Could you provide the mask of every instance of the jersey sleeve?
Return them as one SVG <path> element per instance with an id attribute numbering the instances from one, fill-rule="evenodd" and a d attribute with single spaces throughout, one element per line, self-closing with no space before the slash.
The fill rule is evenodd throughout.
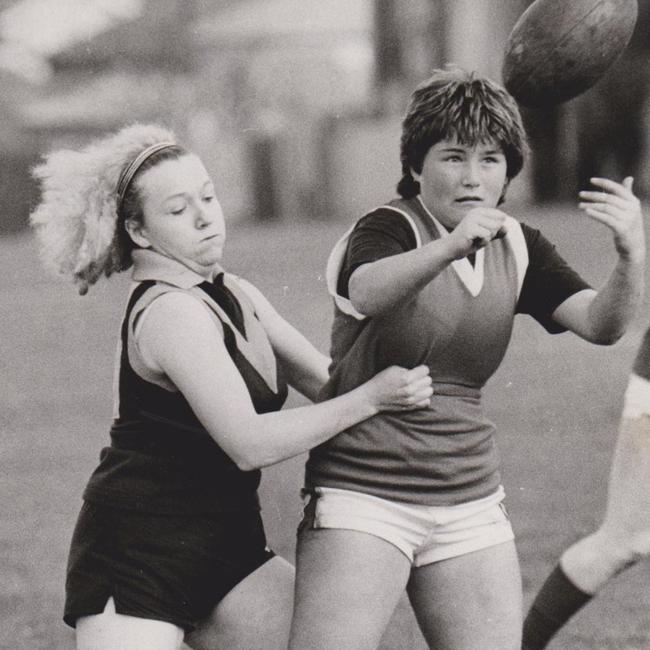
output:
<path id="1" fill-rule="evenodd" d="M 384 208 L 380 208 L 360 219 L 350 235 L 345 256 L 337 284 L 337 293 L 345 298 L 349 298 L 348 283 L 352 274 L 359 266 L 376 261 L 383 258 L 416 249 L 416 240 L 412 227 L 406 218 L 398 212 Z"/>
<path id="2" fill-rule="evenodd" d="M 529 254 L 529 261 L 517 306 L 517 313 L 527 314 L 533 317 L 550 333 L 559 333 L 567 330 L 553 320 L 552 315 L 556 308 L 568 298 L 578 292 L 592 287 L 576 272 L 572 269 L 540 231 L 521 223 Z"/>

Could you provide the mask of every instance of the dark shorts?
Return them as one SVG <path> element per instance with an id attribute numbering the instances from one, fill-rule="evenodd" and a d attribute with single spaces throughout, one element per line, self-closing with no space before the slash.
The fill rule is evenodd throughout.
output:
<path id="1" fill-rule="evenodd" d="M 78 617 L 102 613 L 108 599 L 112 595 L 117 613 L 169 622 L 189 631 L 210 614 L 216 605 L 230 590 L 274 555 L 267 547 L 261 516 L 258 510 L 197 516 L 151 515 L 85 502 L 80 513 L 72 540 L 67 571 L 64 621 L 73 628 Z"/>

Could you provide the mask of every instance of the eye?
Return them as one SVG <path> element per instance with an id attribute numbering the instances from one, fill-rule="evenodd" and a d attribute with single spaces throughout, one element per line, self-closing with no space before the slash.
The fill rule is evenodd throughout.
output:
<path id="1" fill-rule="evenodd" d="M 483 158 L 484 162 L 491 163 L 499 163 L 503 160 L 503 156 L 496 154 L 489 154 L 491 155 L 487 155 Z"/>
<path id="2" fill-rule="evenodd" d="M 182 206 L 178 206 L 170 210 L 171 215 L 181 215 L 185 210 L 186 206 L 184 205 Z"/>
<path id="3" fill-rule="evenodd" d="M 461 161 L 461 157 L 459 155 L 455 154 L 450 154 L 444 158 L 445 161 L 454 162 L 459 162 Z"/>
<path id="4" fill-rule="evenodd" d="M 204 202 L 208 203 L 212 202 L 215 198 L 215 196 L 211 194 L 204 196 L 203 199 Z"/>

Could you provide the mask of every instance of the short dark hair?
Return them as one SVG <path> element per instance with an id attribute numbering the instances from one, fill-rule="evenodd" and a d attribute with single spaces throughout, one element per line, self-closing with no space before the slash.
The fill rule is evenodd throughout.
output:
<path id="1" fill-rule="evenodd" d="M 521 116 L 514 98 L 500 85 L 482 76 L 454 67 L 435 70 L 430 78 L 416 88 L 411 97 L 402 125 L 401 147 L 400 154 L 403 175 L 397 187 L 398 193 L 404 198 L 411 198 L 420 193 L 419 183 L 412 177 L 412 171 L 421 174 L 425 157 L 432 146 L 443 140 L 455 140 L 462 144 L 472 146 L 483 142 L 494 141 L 501 145 L 506 159 L 508 180 L 514 178 L 522 169 L 527 148 L 526 135 Z"/>

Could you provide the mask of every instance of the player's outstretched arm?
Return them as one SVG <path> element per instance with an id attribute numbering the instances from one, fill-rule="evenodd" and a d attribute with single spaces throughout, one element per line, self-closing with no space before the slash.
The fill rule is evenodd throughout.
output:
<path id="1" fill-rule="evenodd" d="M 496 237 L 504 234 L 504 226 L 507 216 L 504 212 L 495 208 L 478 207 L 470 210 L 458 226 L 448 236 L 433 241 L 417 249 L 383 258 L 371 263 L 364 264 L 356 269 L 350 277 L 349 286 L 350 300 L 357 311 L 367 316 L 375 316 L 414 296 L 453 261 L 461 259 L 487 245 Z"/>
<path id="2" fill-rule="evenodd" d="M 382 411 L 393 410 L 410 410 L 428 406 L 432 392 L 428 367 L 420 366 L 411 370 L 397 367 L 388 368 L 354 390 L 318 404 L 260 414 L 256 412 L 243 379 L 229 355 L 222 338 L 215 333 L 215 323 L 202 303 L 192 296 L 178 292 L 170 292 L 155 300 L 142 317 L 137 343 L 142 360 L 151 371 L 161 373 L 170 379 L 187 400 L 195 414 L 209 433 L 241 469 L 250 470 L 266 466 L 294 456 L 310 449 L 349 427 Z"/>
<path id="3" fill-rule="evenodd" d="M 580 192 L 581 201 L 579 207 L 592 218 L 608 227 L 612 232 L 618 257 L 617 263 L 603 286 L 596 292 L 589 290 L 578 292 L 562 303 L 553 314 L 554 320 L 589 341 L 600 344 L 612 344 L 622 336 L 635 314 L 643 293 L 644 285 L 645 244 L 643 217 L 640 201 L 632 192 L 633 178 L 628 177 L 620 184 L 608 179 L 594 178 L 590 181 L 598 190 Z"/>

